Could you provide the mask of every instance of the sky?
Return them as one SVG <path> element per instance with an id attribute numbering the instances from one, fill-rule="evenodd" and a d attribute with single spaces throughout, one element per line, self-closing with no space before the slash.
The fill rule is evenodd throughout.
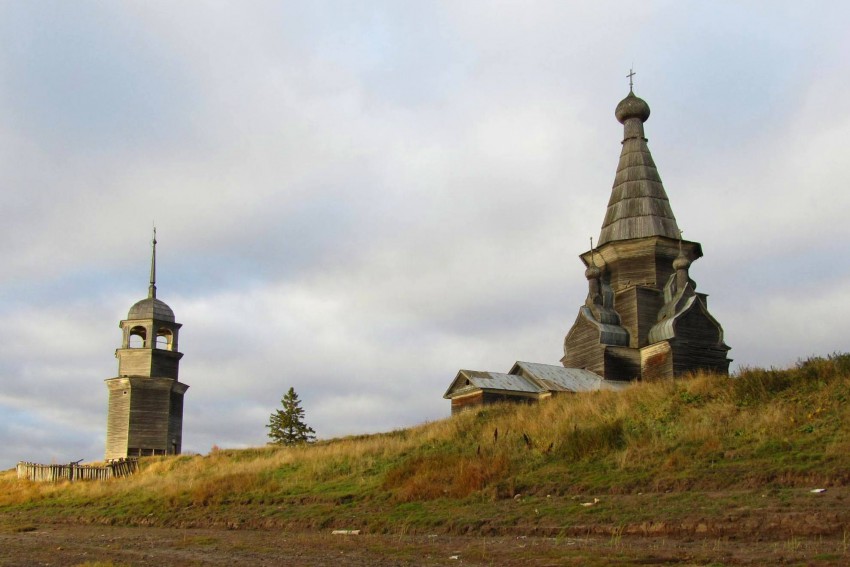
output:
<path id="1" fill-rule="evenodd" d="M 197 452 L 265 444 L 268 418 L 290 386 L 300 396 L 308 424 L 323 438 L 396 429 L 447 417 L 451 406 L 441 397 L 460 368 L 507 372 L 515 360 L 559 364 L 564 338 L 586 296 L 585 268 L 577 256 L 598 236 L 616 170 L 623 133 L 613 109 L 628 92 L 628 71 L 635 68 L 635 91 L 653 109 L 645 133 L 680 227 L 706 253 L 689 272 L 725 331 L 733 371 L 742 367 L 785 367 L 810 356 L 846 351 L 850 325 L 850 192 L 846 188 L 850 79 L 850 5 L 843 2 L 640 2 L 490 1 L 181 2 L 0 1 L 0 470 L 22 460 L 51 463 L 103 458 L 108 379 L 117 375 L 118 323 L 147 292 L 152 225 L 157 225 L 157 296 L 170 305 L 182 325 L 180 380 L 190 386 L 185 398 L 183 450 Z"/>

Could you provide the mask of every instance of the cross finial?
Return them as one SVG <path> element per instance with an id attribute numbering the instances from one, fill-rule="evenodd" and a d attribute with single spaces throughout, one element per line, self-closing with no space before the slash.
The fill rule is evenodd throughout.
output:
<path id="1" fill-rule="evenodd" d="M 632 68 L 630 68 L 630 72 L 627 76 L 629 79 L 630 92 L 633 92 L 633 77 L 636 73 L 634 72 Z"/>

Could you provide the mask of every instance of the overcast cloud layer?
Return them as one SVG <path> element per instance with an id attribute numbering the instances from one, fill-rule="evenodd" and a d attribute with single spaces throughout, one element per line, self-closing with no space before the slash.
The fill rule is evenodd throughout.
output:
<path id="1" fill-rule="evenodd" d="M 459 368 L 507 371 L 515 359 L 558 364 L 564 336 L 584 299 L 586 284 L 578 254 L 598 235 L 614 176 L 623 132 L 612 111 L 628 91 L 626 72 L 635 66 L 636 91 L 653 109 L 645 132 L 681 228 L 706 254 L 690 271 L 725 330 L 734 366 L 784 366 L 807 356 L 847 350 L 850 316 L 848 151 L 850 74 L 850 10 L 844 2 L 716 2 L 570 3 L 562 2 L 5 2 L 0 5 L 0 276 L 0 469 L 21 460 L 66 462 L 103 456 L 107 393 L 103 380 L 117 373 L 118 324 L 133 303 L 146 296 L 151 224 L 158 227 L 158 296 L 173 308 L 181 324 L 181 381 L 189 384 L 184 415 L 184 451 L 263 444 L 268 417 L 290 385 L 300 394 L 310 424 L 322 438 L 403 427 L 448 416 L 450 404 L 441 397 Z"/>

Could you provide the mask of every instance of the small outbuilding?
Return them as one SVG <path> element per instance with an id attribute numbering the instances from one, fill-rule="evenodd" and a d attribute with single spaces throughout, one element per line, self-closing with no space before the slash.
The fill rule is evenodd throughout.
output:
<path id="1" fill-rule="evenodd" d="M 508 401 L 515 402 L 535 402 L 552 396 L 556 394 L 594 391 L 603 389 L 618 390 L 627 386 L 628 382 L 604 380 L 596 374 L 587 370 L 537 363 L 517 361 L 508 373 L 469 370 L 461 369 L 444 395 L 445 399 L 451 400 L 452 414 L 479 406 Z"/>

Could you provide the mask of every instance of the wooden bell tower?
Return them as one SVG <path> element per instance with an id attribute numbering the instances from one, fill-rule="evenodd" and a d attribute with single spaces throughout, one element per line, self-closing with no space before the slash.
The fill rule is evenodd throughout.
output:
<path id="1" fill-rule="evenodd" d="M 109 460 L 134 456 L 180 454 L 182 447 L 183 396 L 189 385 L 178 382 L 179 362 L 183 355 L 178 350 L 178 340 L 181 324 L 176 322 L 174 314 L 170 307 L 156 297 L 156 232 L 154 228 L 148 297 L 137 302 L 130 308 L 127 318 L 118 324 L 122 330 L 122 345 L 114 352 L 118 362 L 118 376 L 105 380 L 109 393 L 105 458 Z"/>

